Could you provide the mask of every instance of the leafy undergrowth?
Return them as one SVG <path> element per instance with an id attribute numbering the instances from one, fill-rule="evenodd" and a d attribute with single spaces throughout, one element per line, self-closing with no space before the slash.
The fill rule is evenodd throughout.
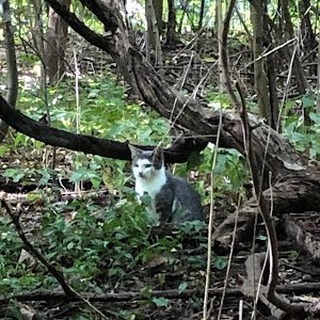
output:
<path id="1" fill-rule="evenodd" d="M 205 278 L 207 247 L 206 223 L 187 223 L 178 229 L 149 227 L 145 208 L 136 203 L 129 163 L 100 157 L 80 154 L 59 148 L 55 150 L 19 133 L 10 131 L 5 144 L 0 145 L 0 154 L 2 159 L 0 180 L 1 198 L 6 200 L 12 208 L 12 212 L 19 215 L 22 228 L 33 245 L 50 263 L 63 273 L 69 285 L 81 294 L 88 293 L 102 296 L 107 293 L 139 293 L 138 299 L 105 300 L 94 305 L 112 319 L 188 319 L 201 313 Z M 125 87 L 119 85 L 110 73 L 95 77 L 85 77 L 81 78 L 80 101 L 81 107 L 76 111 L 74 90 L 72 80 L 67 80 L 58 87 L 49 89 L 48 98 L 52 126 L 75 132 L 76 118 L 80 117 L 79 132 L 114 140 L 135 142 L 142 145 L 162 142 L 165 147 L 172 142 L 168 123 L 146 107 L 127 100 Z M 189 178 L 200 193 L 207 211 L 211 192 L 215 200 L 215 210 L 220 218 L 233 211 L 239 195 L 247 196 L 243 186 L 248 179 L 243 157 L 233 150 L 219 149 L 217 161 L 214 171 L 214 184 L 211 190 L 210 178 L 213 158 L 213 147 L 209 146 L 199 155 L 193 155 L 187 163 L 170 167 L 175 174 Z M 2 209 L 0 219 L 0 307 L 2 298 L 15 297 L 22 294 L 27 295 L 62 292 L 59 284 L 43 265 L 27 253 L 8 215 Z M 101 319 L 92 308 L 82 303 L 48 299 L 46 303 L 18 303 L 16 299 L 12 299 L 0 309 L 1 317 L 21 319 L 27 307 L 40 319 Z M 313 125 L 307 129 L 301 116 L 293 111 L 295 106 L 288 103 L 284 116 L 284 132 L 300 150 L 308 150 L 311 157 L 318 158 L 319 149 L 315 137 L 318 133 L 319 120 L 317 114 L 310 113 L 309 117 Z M 36 86 L 27 90 L 22 83 L 18 107 L 37 121 L 44 118 L 46 108 Z M 214 253 L 212 257 L 212 282 L 222 287 L 227 260 L 224 254 Z M 170 290 L 186 294 L 185 299 L 174 297 L 174 292 Z M 153 291 L 161 291 L 163 295 L 152 295 Z M 211 301 L 212 305 L 220 306 L 218 302 Z M 221 98 L 212 94 L 212 100 Z M 303 103 L 312 103 L 310 98 Z"/>
<path id="2" fill-rule="evenodd" d="M 55 149 L 11 130 L 4 144 L 0 146 L 0 153 L 2 158 L 0 183 L 1 197 L 10 205 L 13 213 L 19 215 L 22 228 L 35 249 L 39 251 L 49 263 L 61 271 L 71 287 L 78 292 L 96 294 L 134 292 L 142 295 L 138 300 L 111 302 L 96 304 L 99 309 L 112 319 L 144 319 L 146 314 L 155 319 L 171 319 L 201 313 L 205 277 L 207 245 L 206 223 L 187 223 L 172 231 L 170 227 L 154 228 L 149 226 L 145 208 L 136 203 L 130 166 L 127 162 L 80 154 L 59 148 Z M 81 107 L 76 110 L 73 81 L 67 80 L 58 87 L 49 89 L 48 98 L 52 126 L 75 132 L 76 118 L 80 117 L 79 132 L 113 140 L 135 142 L 139 144 L 157 144 L 160 140 L 166 147 L 172 140 L 167 122 L 149 109 L 134 102 L 127 102 L 125 88 L 118 85 L 112 75 L 108 74 L 93 79 L 84 77 L 81 81 L 80 97 Z M 39 261 L 26 252 L 9 216 L 3 210 L 0 219 L 0 292 L 2 299 L 23 294 L 32 295 L 36 292 L 61 292 L 61 288 L 56 280 Z M 215 198 L 222 193 L 227 194 L 219 208 L 220 213 L 233 207 L 238 194 L 244 192 L 242 185 L 247 177 L 242 158 L 237 152 L 221 149 L 217 160 L 214 190 L 210 189 L 210 175 L 212 164 L 213 148 L 208 148 L 199 155 L 194 155 L 188 163 L 171 167 L 175 174 L 189 178 L 202 195 L 204 205 L 208 205 L 211 191 Z M 64 318 L 73 319 L 99 319 L 99 315 L 85 304 L 58 300 L 23 305 L 13 298 L 1 310 L 1 316 L 22 319 L 25 307 L 31 308 L 33 313 L 42 319 Z M 43 100 L 37 97 L 39 92 L 36 86 L 27 90 L 21 83 L 21 95 L 18 102 L 19 109 L 36 120 L 43 121 L 46 110 Z M 199 294 L 189 294 L 184 300 L 152 295 L 153 291 L 174 290 L 185 292 L 196 289 Z M 212 269 L 216 277 L 226 266 L 226 257 L 212 254 Z"/>

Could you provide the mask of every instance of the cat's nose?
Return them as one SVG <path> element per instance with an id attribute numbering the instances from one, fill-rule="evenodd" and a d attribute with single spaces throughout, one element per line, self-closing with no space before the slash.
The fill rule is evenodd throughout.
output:
<path id="1" fill-rule="evenodd" d="M 139 176 L 142 178 L 144 178 L 144 174 L 141 172 L 139 172 Z"/>

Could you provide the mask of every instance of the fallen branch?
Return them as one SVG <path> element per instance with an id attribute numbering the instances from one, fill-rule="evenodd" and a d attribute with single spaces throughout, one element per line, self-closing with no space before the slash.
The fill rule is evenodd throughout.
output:
<path id="1" fill-rule="evenodd" d="M 48 291 L 35 291 L 28 294 L 11 295 L 13 296 L 0 299 L 0 304 L 6 304 L 12 299 L 22 302 L 31 301 L 46 301 L 61 300 L 70 302 L 77 301 L 77 299 L 66 295 L 63 291 L 56 292 Z M 81 293 L 81 296 L 88 301 L 92 302 L 120 302 L 146 300 L 146 295 L 138 291 L 136 292 L 106 293 L 102 294 L 90 293 Z M 308 294 L 316 292 L 320 292 L 320 282 L 315 283 L 305 283 L 281 285 L 277 286 L 276 291 L 280 294 Z M 181 292 L 179 290 L 173 289 L 171 290 L 163 290 L 151 291 L 149 297 L 163 297 L 169 299 L 184 299 L 196 296 L 201 298 L 203 295 L 203 291 L 199 289 L 188 289 Z M 242 297 L 244 293 L 239 289 L 231 289 L 227 289 L 227 295 L 235 297 Z M 223 292 L 223 288 L 219 289 L 209 289 L 209 297 L 217 296 L 221 296 Z"/>
<path id="2" fill-rule="evenodd" d="M 55 147 L 61 147 L 82 152 L 86 154 L 93 154 L 114 159 L 125 160 L 131 160 L 131 155 L 127 142 L 119 142 L 111 140 L 101 139 L 88 135 L 76 134 L 63 130 L 56 129 L 40 123 L 23 114 L 19 111 L 12 108 L 0 94 L 0 118 L 13 128 L 22 133 L 37 140 Z M 173 163 L 186 162 L 192 152 L 198 152 L 204 149 L 207 144 L 204 139 L 194 139 L 191 137 L 181 137 L 169 148 L 164 150 L 165 160 L 169 163 Z M 152 150 L 156 146 L 139 146 L 139 148 Z"/>

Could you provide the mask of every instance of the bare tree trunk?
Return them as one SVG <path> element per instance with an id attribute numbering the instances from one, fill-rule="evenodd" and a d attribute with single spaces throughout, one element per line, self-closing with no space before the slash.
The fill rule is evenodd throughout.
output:
<path id="1" fill-rule="evenodd" d="M 45 49 L 45 61 L 47 68 L 47 73 L 50 83 L 55 83 L 63 74 L 65 70 L 65 64 L 64 59 L 66 47 L 68 32 L 68 26 L 54 10 L 50 6 L 49 11 L 49 15 L 48 28 L 46 36 Z M 61 4 L 69 8 L 70 6 L 71 0 L 59 0 Z"/>
<path id="2" fill-rule="evenodd" d="M 297 85 L 297 89 L 300 95 L 305 94 L 309 86 L 308 82 L 305 76 L 303 68 L 301 62 L 297 53 L 298 50 L 291 50 L 285 46 L 282 51 L 287 60 L 288 65 L 292 59 L 292 72 L 295 76 L 295 81 Z M 285 27 L 285 31 L 281 35 L 285 34 L 292 38 L 296 37 L 292 23 L 291 19 L 291 15 L 289 9 L 289 4 L 288 0 L 281 0 L 282 5 L 281 7 L 283 14 Z M 304 113 L 304 121 L 306 125 L 310 124 L 311 118 L 310 120 L 309 115 L 303 108 L 302 112 Z M 297 47 L 300 44 L 296 44 Z"/>
<path id="3" fill-rule="evenodd" d="M 205 4 L 205 0 L 201 0 L 201 4 L 199 18 L 198 30 L 200 30 L 201 29 L 203 25 L 204 11 Z"/>
<path id="4" fill-rule="evenodd" d="M 161 35 L 163 31 L 164 25 L 162 17 L 163 15 L 163 0 L 154 0 L 153 2 L 155 14 L 156 19 L 157 23 L 158 29 L 159 34 Z"/>
<path id="5" fill-rule="evenodd" d="M 18 76 L 15 47 L 14 34 L 11 18 L 11 13 L 10 4 L 9 0 L 7 0 L 2 3 L 3 9 L 3 18 L 5 26 L 4 27 L 4 32 L 6 52 L 7 70 L 7 86 L 8 88 L 6 100 L 7 100 L 12 108 L 15 108 L 17 99 L 18 91 Z M 0 123 L 0 142 L 4 139 L 8 131 L 8 125 L 1 120 Z"/>
<path id="6" fill-rule="evenodd" d="M 147 35 L 146 46 L 146 56 L 148 61 L 154 63 L 154 65 L 162 65 L 162 57 L 160 39 L 159 31 L 156 18 L 155 13 L 153 2 L 153 0 L 146 0 L 145 5 L 147 25 L 147 30 L 146 37 Z"/>
<path id="7" fill-rule="evenodd" d="M 168 0 L 168 17 L 167 34 L 167 38 L 166 43 L 168 46 L 173 48 L 175 46 L 176 40 L 175 27 L 176 29 L 176 16 L 175 5 L 174 0 Z"/>
<path id="8" fill-rule="evenodd" d="M 270 107 L 270 124 L 269 124 L 272 128 L 281 132 L 281 126 L 280 121 L 278 121 L 280 115 L 279 112 L 279 102 L 277 90 L 277 82 L 275 61 L 275 57 L 276 53 L 272 53 L 267 56 L 266 63 L 267 61 L 266 70 L 267 68 L 268 87 Z M 266 41 L 265 46 L 269 48 L 270 52 L 274 47 L 272 38 L 270 32 L 265 32 L 265 39 Z M 264 30 L 269 30 L 269 26 L 265 18 L 263 20 Z"/>
<path id="9" fill-rule="evenodd" d="M 304 72 L 300 61 L 298 56 L 295 54 L 293 58 L 293 72 L 296 78 L 296 81 L 298 86 L 298 90 L 300 94 L 304 94 L 309 86 L 304 74 Z M 292 25 L 291 16 L 289 10 L 289 5 L 288 0 L 282 0 L 282 5 L 283 15 L 285 22 L 285 34 L 287 34 L 290 38 L 294 38 L 294 30 Z M 289 63 L 291 59 L 291 55 L 288 49 L 287 48 L 283 48 L 282 52 L 283 51 L 287 59 L 288 63 Z"/>
<path id="10" fill-rule="evenodd" d="M 316 51 L 314 50 L 317 46 L 317 42 L 316 37 L 313 31 L 311 22 L 310 17 L 310 9 L 311 7 L 310 0 L 300 0 L 299 3 L 299 10 L 301 22 L 300 31 L 301 29 L 301 38 L 306 52 L 310 52 L 309 61 L 312 63 L 317 60 L 316 59 Z M 317 73 L 317 68 L 316 64 L 312 64 L 310 70 L 310 74 L 316 75 Z"/>
<path id="11" fill-rule="evenodd" d="M 218 32 L 219 28 L 219 12 L 223 11 L 222 10 L 218 8 L 222 6 L 221 1 L 216 0 L 215 14 L 214 23 L 214 28 L 215 32 Z"/>
<path id="12" fill-rule="evenodd" d="M 266 59 L 261 57 L 264 51 L 264 14 L 266 14 L 266 1 L 253 0 L 251 8 L 251 15 L 253 30 L 253 43 L 254 65 L 254 77 L 255 87 L 257 95 L 258 104 L 260 109 L 260 115 L 266 118 L 267 122 L 271 127 L 272 124 L 272 119 L 270 102 L 268 92 L 268 79 L 266 73 L 265 67 L 265 63 Z"/>
<path id="13" fill-rule="evenodd" d="M 219 92 L 221 93 L 225 92 L 225 85 L 226 81 L 224 72 L 223 71 L 223 61 L 222 63 L 223 50 L 227 50 L 227 48 L 223 48 L 222 44 L 222 40 L 223 22 L 224 24 L 223 18 L 222 5 L 222 1 L 217 1 L 216 8 L 216 15 L 217 29 L 219 42 L 218 40 L 219 61 Z"/>

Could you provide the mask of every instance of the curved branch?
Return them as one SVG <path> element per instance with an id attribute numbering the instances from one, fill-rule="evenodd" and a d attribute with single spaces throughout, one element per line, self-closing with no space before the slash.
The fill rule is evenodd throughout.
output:
<path id="1" fill-rule="evenodd" d="M 75 31 L 84 37 L 92 44 L 111 54 L 120 68 L 128 84 L 142 97 L 145 102 L 161 115 L 172 120 L 176 124 L 193 132 L 207 141 L 215 142 L 219 125 L 220 113 L 212 110 L 204 99 L 200 97 L 185 96 L 180 93 L 162 77 L 144 57 L 134 43 L 130 42 L 127 30 L 122 28 L 123 24 L 118 9 L 117 1 L 103 1 L 92 0 L 92 2 L 100 4 L 104 12 L 114 11 L 108 15 L 119 18 L 117 31 L 113 38 L 114 47 L 109 45 L 110 41 L 104 40 L 106 45 L 96 44 L 88 37 L 89 33 L 83 32 L 83 24 L 72 14 L 58 4 L 56 0 L 45 0 L 54 8 L 56 12 L 64 18 Z M 249 115 L 250 127 L 252 131 L 253 150 L 259 164 L 266 160 L 266 169 L 272 171 L 276 175 L 286 169 L 290 171 L 302 170 L 305 160 L 288 142 L 253 115 Z M 220 147 L 235 148 L 244 155 L 243 136 L 240 117 L 231 112 L 222 115 L 223 128 L 221 132 Z M 264 150 L 269 138 L 270 144 L 266 156 Z M 95 36 L 97 41 L 101 38 Z"/>
<path id="2" fill-rule="evenodd" d="M 35 139 L 50 145 L 58 147 L 63 147 L 72 150 L 83 152 L 86 154 L 93 154 L 115 159 L 124 160 L 131 160 L 131 155 L 127 142 L 120 142 L 109 140 L 96 138 L 88 135 L 80 135 L 50 127 L 33 120 L 20 112 L 11 108 L 7 102 L 0 96 L 0 118 L 13 128 L 22 133 Z M 173 163 L 183 162 L 187 161 L 191 153 L 195 151 L 199 152 L 205 148 L 206 142 L 202 140 L 195 140 L 187 137 L 187 139 L 181 139 L 172 145 L 171 148 L 164 150 L 166 162 Z M 145 146 L 141 149 L 153 149 L 155 146 Z"/>
<path id="3" fill-rule="evenodd" d="M 95 1 L 87 0 L 80 0 L 83 6 L 87 7 L 91 12 L 95 14 L 98 19 L 102 22 L 105 28 L 105 31 L 110 31 L 113 35 L 116 30 L 117 30 L 118 26 L 117 21 L 112 12 L 105 12 L 100 4 Z"/>
<path id="4" fill-rule="evenodd" d="M 99 35 L 93 31 L 77 18 L 75 14 L 71 13 L 65 6 L 61 5 L 58 1 L 54 0 L 46 0 L 47 3 L 66 21 L 66 23 L 80 35 L 88 41 L 88 42 L 104 51 L 114 55 L 115 50 L 114 47 L 114 42 L 112 37 L 108 37 Z"/>

